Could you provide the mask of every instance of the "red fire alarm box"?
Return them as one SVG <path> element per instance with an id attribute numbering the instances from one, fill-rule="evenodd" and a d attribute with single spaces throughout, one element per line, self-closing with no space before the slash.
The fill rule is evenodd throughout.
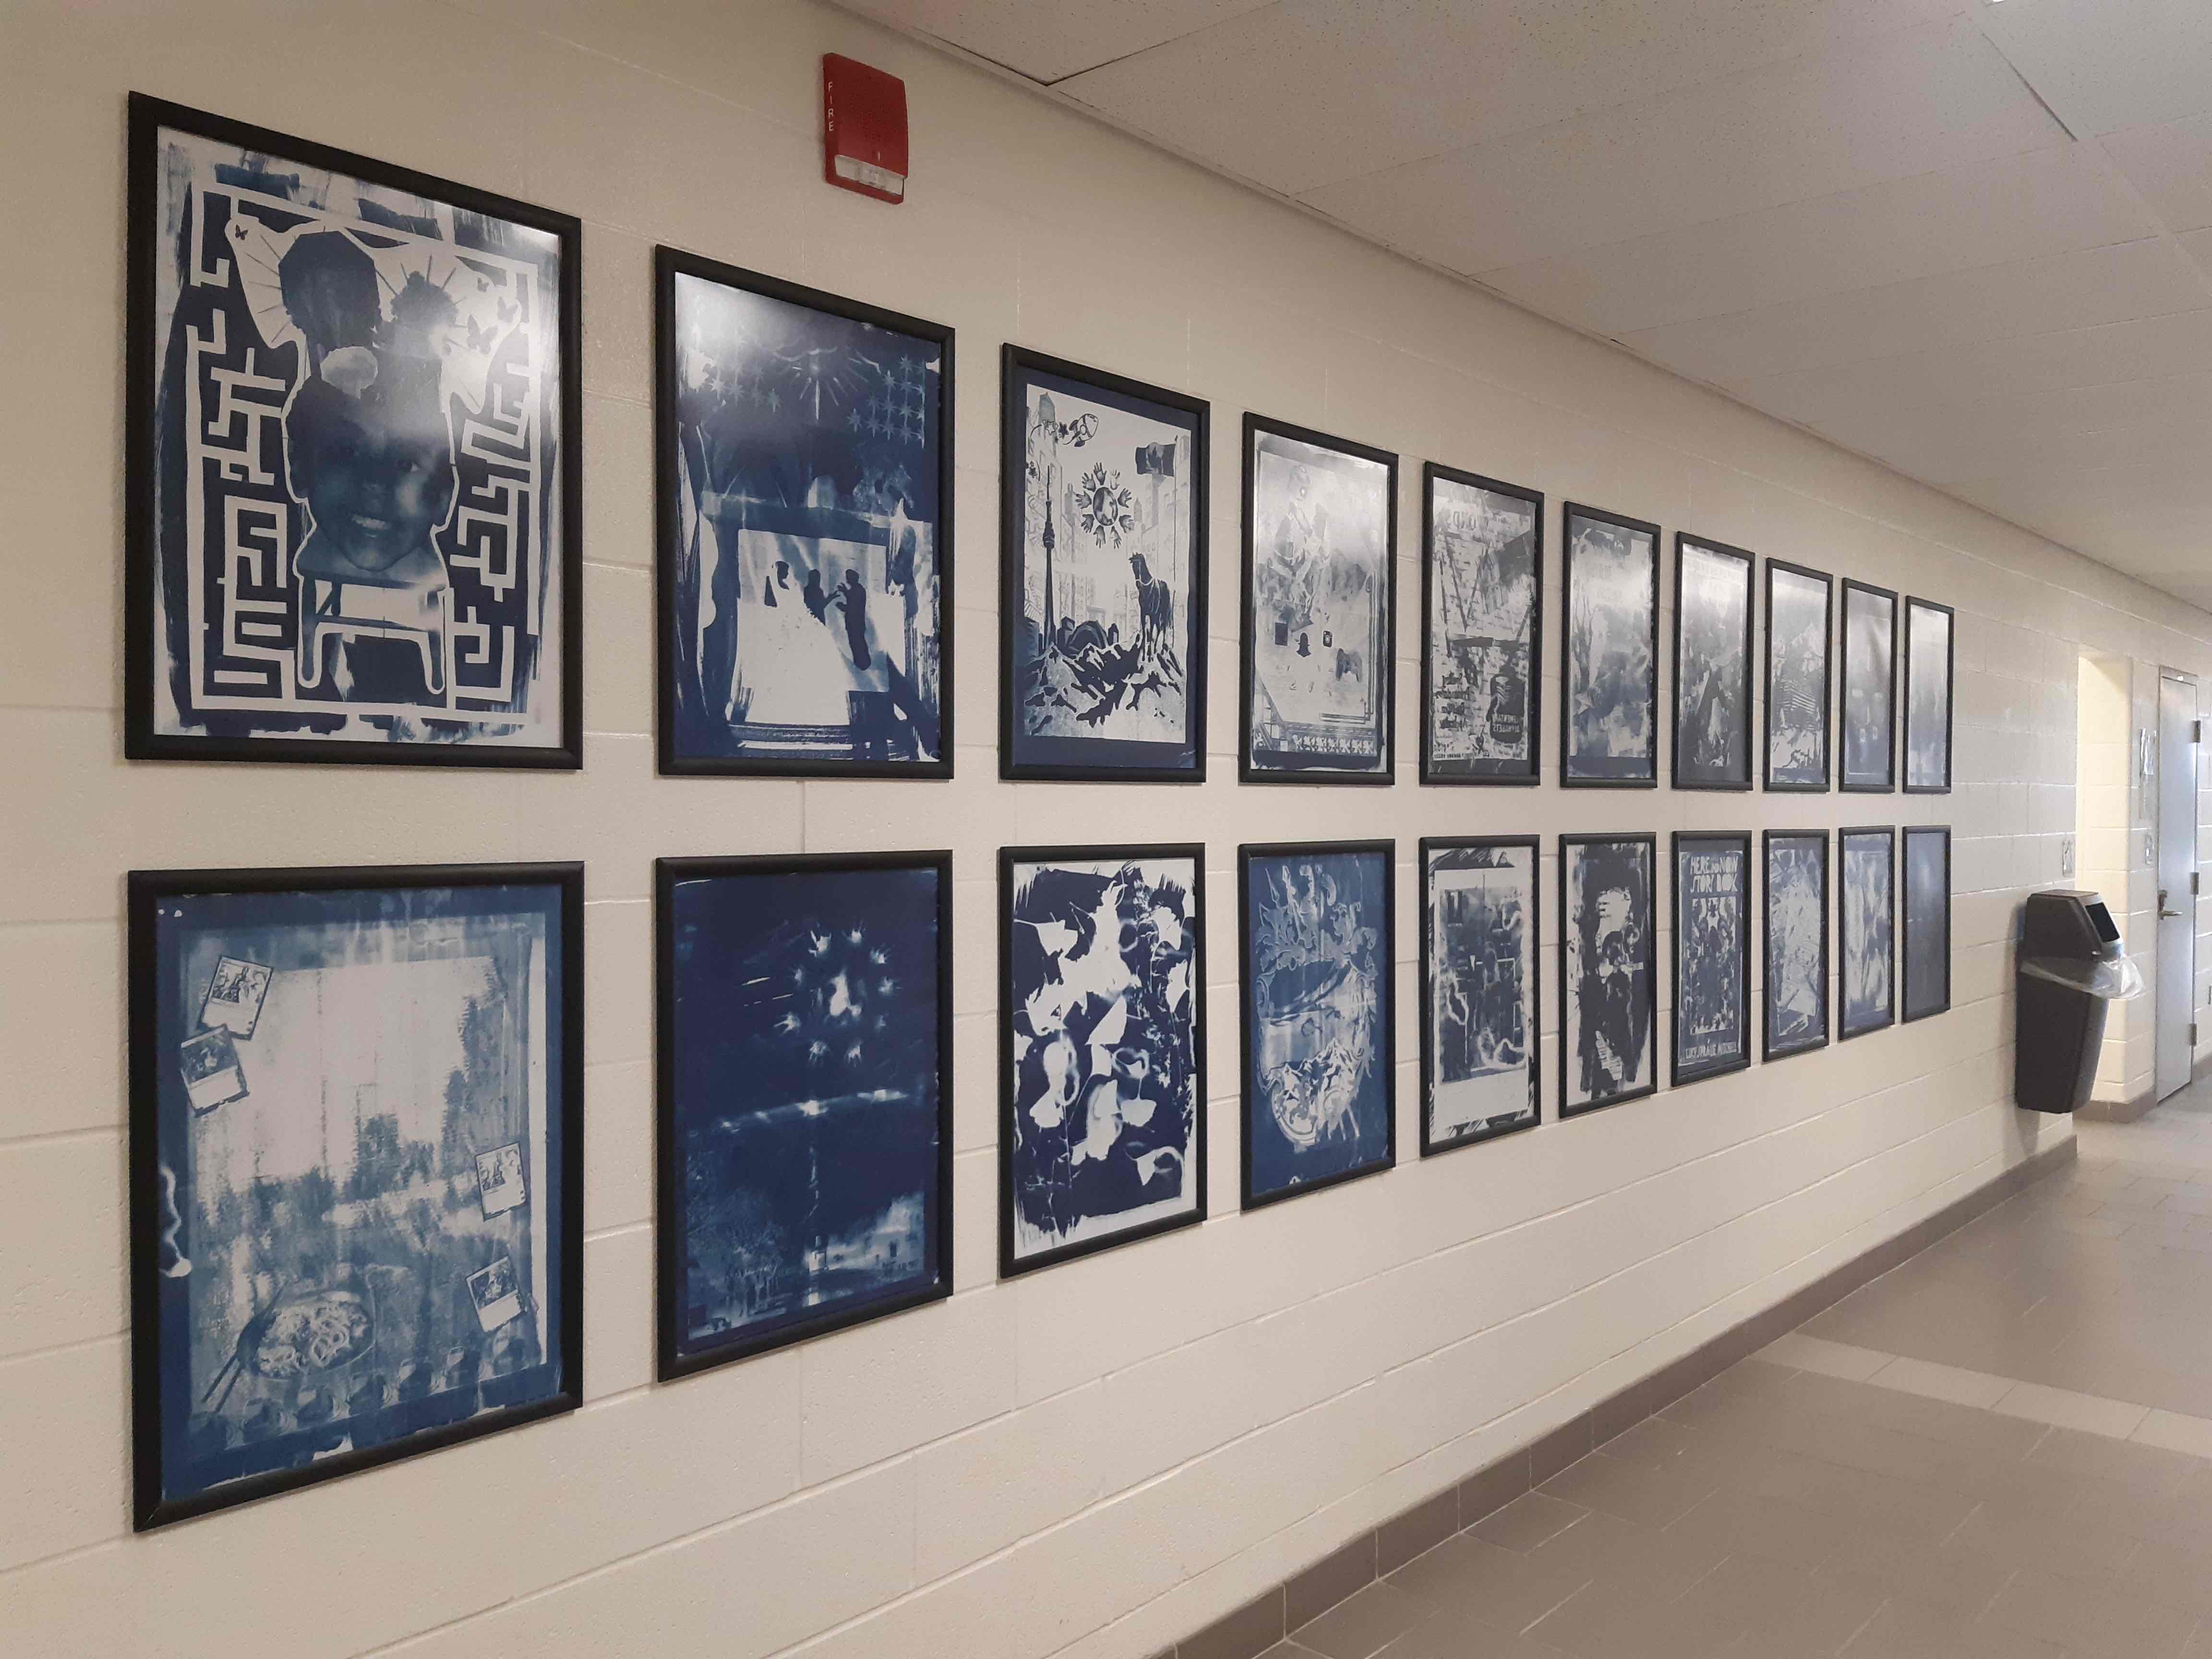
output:
<path id="1" fill-rule="evenodd" d="M 824 114 L 825 179 L 834 185 L 893 204 L 902 202 L 908 167 L 906 94 L 902 80 L 842 55 L 825 54 L 822 60 Z"/>

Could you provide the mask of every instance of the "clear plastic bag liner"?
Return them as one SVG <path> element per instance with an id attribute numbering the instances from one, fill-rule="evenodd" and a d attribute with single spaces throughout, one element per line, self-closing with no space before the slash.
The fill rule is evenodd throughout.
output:
<path id="1" fill-rule="evenodd" d="M 2045 980 L 2107 1000 L 2130 1000 L 2143 994 L 2146 985 L 2137 963 L 2126 957 L 2089 960 L 2028 957 L 2019 963 L 2021 974 Z"/>

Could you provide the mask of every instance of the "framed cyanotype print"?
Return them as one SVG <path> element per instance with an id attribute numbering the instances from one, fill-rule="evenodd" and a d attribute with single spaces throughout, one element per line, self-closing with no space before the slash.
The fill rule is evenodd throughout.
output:
<path id="1" fill-rule="evenodd" d="M 951 774 L 953 342 L 951 329 L 663 246 L 656 249 L 656 484 L 659 557 L 658 751 L 664 774 L 939 778 Z"/>
<path id="2" fill-rule="evenodd" d="M 1770 558 L 1765 562 L 1765 787 L 1775 792 L 1826 792 L 1830 787 L 1830 708 L 1832 579 L 1824 573 Z"/>
<path id="3" fill-rule="evenodd" d="M 1904 830 L 1902 1021 L 1908 1023 L 1943 1012 L 1951 1006 L 1951 902 L 1950 884 L 1951 831 L 1948 826 L 1910 826 Z"/>
<path id="4" fill-rule="evenodd" d="M 1539 493 L 1430 463 L 1424 466 L 1422 782 L 1532 784 L 1538 782 L 1541 665 L 1544 496 Z"/>
<path id="5" fill-rule="evenodd" d="M 1206 402 L 1008 345 L 1002 353 L 1000 775 L 1009 778 L 1196 781 L 1205 777 L 1209 419 Z"/>
<path id="6" fill-rule="evenodd" d="M 581 763 L 579 225 L 575 218 L 135 94 L 131 99 L 126 469 L 125 751 L 132 758 L 428 763 L 574 769 Z"/>
<path id="7" fill-rule="evenodd" d="M 1896 789 L 1895 721 L 1897 596 L 1893 592 L 1843 580 L 1843 641 L 1840 788 L 1845 792 L 1887 793 Z"/>
<path id="8" fill-rule="evenodd" d="M 1673 836 L 1674 1008 L 1670 1083 L 1675 1086 L 1747 1067 L 1750 1064 L 1752 838 L 1749 833 L 1676 832 Z"/>
<path id="9" fill-rule="evenodd" d="M 1762 1060 L 1771 1060 L 1825 1046 L 1829 1039 L 1828 836 L 1826 831 L 1765 831 L 1765 939 Z"/>
<path id="10" fill-rule="evenodd" d="M 1953 695 L 1955 616 L 1952 607 L 1908 596 L 1905 601 L 1905 793 L 1947 793 L 1952 787 Z"/>
<path id="11" fill-rule="evenodd" d="M 1656 1012 L 1656 836 L 1644 834 L 1561 836 L 1559 844 L 1561 1049 L 1560 1115 L 1563 1118 L 1655 1093 L 1658 1086 L 1655 1050 Z"/>
<path id="12" fill-rule="evenodd" d="M 1534 836 L 1425 839 L 1419 843 L 1423 880 L 1421 1155 L 1425 1156 L 1535 1126 L 1540 1121 L 1539 843 Z"/>
<path id="13" fill-rule="evenodd" d="M 1757 561 L 1751 553 L 1678 532 L 1676 541 L 1673 785 L 1680 789 L 1748 790 L 1753 787 L 1752 736 L 1753 586 Z"/>
<path id="14" fill-rule="evenodd" d="M 1203 846 L 1002 848 L 1000 857 L 1001 1127 L 1000 1274 L 1006 1277 L 1203 1220 L 1205 1212 Z"/>
<path id="15" fill-rule="evenodd" d="M 1247 413 L 1243 425 L 1242 737 L 1240 777 L 1246 781 L 1391 783 L 1393 778 L 1396 455 Z"/>
<path id="16" fill-rule="evenodd" d="M 1889 827 L 1851 827 L 1838 831 L 1839 866 L 1838 904 L 1841 927 L 1838 1036 L 1842 1041 L 1891 1025 L 1894 1018 L 1895 830 Z"/>
<path id="17" fill-rule="evenodd" d="M 1659 526 L 1570 503 L 1564 509 L 1561 781 L 1567 786 L 1656 787 Z"/>
<path id="18" fill-rule="evenodd" d="M 130 876 L 131 1209 L 135 1516 L 142 1529 L 339 1475 L 575 1407 L 581 1399 L 582 866 L 544 865 L 138 872 Z"/>
<path id="19" fill-rule="evenodd" d="M 1390 1167 L 1395 1163 L 1394 842 L 1382 842 L 1246 845 L 1239 848 L 1243 1068 L 1242 1204 L 1248 1209 Z"/>
<path id="20" fill-rule="evenodd" d="M 951 1285 L 951 854 L 924 853 L 661 860 L 656 863 L 659 1373 L 662 1381 L 949 1296 Z"/>

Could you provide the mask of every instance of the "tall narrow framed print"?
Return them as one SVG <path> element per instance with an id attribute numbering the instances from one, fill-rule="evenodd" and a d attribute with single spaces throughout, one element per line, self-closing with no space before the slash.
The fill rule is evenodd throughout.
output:
<path id="1" fill-rule="evenodd" d="M 1249 1209 L 1388 1168 L 1395 1162 L 1394 843 L 1384 842 L 1246 845 L 1239 848 L 1243 1012 L 1243 1205 Z"/>
<path id="2" fill-rule="evenodd" d="M 1948 825 L 1909 826 L 1904 835 L 1902 1020 L 1908 1023 L 1943 1012 L 1951 1006 L 1951 830 Z"/>
<path id="3" fill-rule="evenodd" d="M 1754 555 L 1678 532 L 1676 540 L 1673 784 L 1677 789 L 1748 790 L 1752 787 L 1752 661 Z"/>
<path id="4" fill-rule="evenodd" d="M 939 778 L 951 774 L 953 331 L 949 328 L 663 246 L 656 249 L 656 485 L 659 548 L 659 765 L 664 774 Z"/>
<path id="5" fill-rule="evenodd" d="M 1763 1059 L 1770 1060 L 1825 1046 L 1829 1039 L 1828 836 L 1826 831 L 1765 831 L 1765 930 Z"/>
<path id="6" fill-rule="evenodd" d="M 1419 843 L 1423 882 L 1421 1151 L 1423 1157 L 1536 1125 L 1540 1121 L 1539 844 L 1534 836 L 1425 839 Z"/>
<path id="7" fill-rule="evenodd" d="M 1559 841 L 1561 1040 L 1560 1115 L 1564 1117 L 1653 1094 L 1656 1090 L 1656 836 L 1644 834 L 1562 836 Z"/>
<path id="8" fill-rule="evenodd" d="M 1843 586 L 1843 640 L 1840 789 L 1850 793 L 1887 793 L 1896 789 L 1895 722 L 1897 595 L 1846 578 Z"/>
<path id="9" fill-rule="evenodd" d="M 1242 779 L 1246 781 L 1391 783 L 1393 775 L 1396 455 L 1247 413 L 1243 425 Z"/>
<path id="10" fill-rule="evenodd" d="M 1431 463 L 1424 465 L 1422 782 L 1534 784 L 1539 781 L 1544 497 L 1541 494 Z"/>
<path id="11" fill-rule="evenodd" d="M 1658 781 L 1656 723 L 1660 527 L 1568 502 L 1564 510 L 1561 781 L 1567 786 L 1656 787 Z"/>
<path id="12" fill-rule="evenodd" d="M 1955 614 L 1951 607 L 1910 596 L 1905 599 L 1905 793 L 1947 793 L 1952 787 L 1953 696 Z"/>
<path id="13" fill-rule="evenodd" d="M 131 1084 L 130 1191 L 135 1512 L 141 1529 L 313 1483 L 573 1408 L 581 1401 L 582 866 L 550 865 L 138 872 L 129 877 Z"/>
<path id="14" fill-rule="evenodd" d="M 1747 1067 L 1751 1064 L 1750 904 L 1753 888 L 1752 836 L 1744 833 L 1676 832 L 1673 836 L 1674 1012 L 1670 1082 L 1674 1086 Z"/>
<path id="15" fill-rule="evenodd" d="M 1009 345 L 1003 351 L 1001 489 L 1001 775 L 1011 778 L 1195 781 L 1205 777 L 1209 419 L 1206 402 Z"/>
<path id="16" fill-rule="evenodd" d="M 1771 558 L 1765 562 L 1765 787 L 1774 792 L 1826 792 L 1830 787 L 1830 720 L 1832 578 L 1823 573 Z"/>
<path id="17" fill-rule="evenodd" d="M 951 1289 L 951 854 L 926 853 L 659 860 L 656 866 L 659 1373 L 662 1381 L 949 1296 Z"/>
<path id="18" fill-rule="evenodd" d="M 1001 1128 L 1000 1274 L 1010 1276 L 1201 1221 L 1206 1215 L 1204 1036 L 1203 846 L 1002 848 L 1000 857 Z"/>
<path id="19" fill-rule="evenodd" d="M 580 228 L 575 218 L 134 93 L 130 102 L 129 310 L 126 410 L 125 752 L 131 758 L 441 764 L 576 769 L 581 754 L 579 307 Z"/>
<path id="20" fill-rule="evenodd" d="M 1895 830 L 1889 827 L 1852 827 L 1838 831 L 1839 864 L 1838 903 L 1841 928 L 1838 1037 L 1845 1040 L 1892 1025 L 1894 1017 Z"/>

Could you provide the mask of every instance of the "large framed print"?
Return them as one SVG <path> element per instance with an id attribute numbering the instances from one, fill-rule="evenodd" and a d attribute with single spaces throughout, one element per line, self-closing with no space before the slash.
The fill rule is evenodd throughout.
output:
<path id="1" fill-rule="evenodd" d="M 1845 1040 L 1892 1025 L 1894 1017 L 1895 830 L 1886 827 L 1850 827 L 1838 831 L 1840 939 L 1838 1040 Z"/>
<path id="2" fill-rule="evenodd" d="M 1656 1016 L 1656 836 L 1644 834 L 1561 836 L 1559 844 L 1561 1057 L 1560 1114 L 1563 1118 L 1655 1093 L 1658 1086 L 1655 1053 Z"/>
<path id="3" fill-rule="evenodd" d="M 142 1529 L 280 1492 L 574 1408 L 581 1397 L 582 866 L 539 865 L 137 872 L 129 877 L 130 1194 L 135 1524 Z"/>
<path id="4" fill-rule="evenodd" d="M 873 854 L 665 859 L 656 863 L 659 1375 L 663 1381 L 949 1296 L 951 1287 L 951 854 L 943 851 Z"/>
<path id="5" fill-rule="evenodd" d="M 1003 349 L 1001 489 L 1001 775 L 1011 778 L 1195 781 L 1205 777 L 1209 427 L 1206 401 L 1008 345 Z"/>
<path id="6" fill-rule="evenodd" d="M 1395 843 L 1382 842 L 1246 845 L 1239 848 L 1243 1070 L 1242 1199 L 1247 1210 L 1388 1168 L 1395 1163 Z"/>
<path id="7" fill-rule="evenodd" d="M 1242 740 L 1240 777 L 1246 781 L 1392 783 L 1393 778 L 1396 455 L 1247 413 L 1243 425 Z"/>
<path id="8" fill-rule="evenodd" d="M 1953 698 L 1955 615 L 1951 607 L 1910 596 L 1905 599 L 1905 793 L 1947 793 L 1952 787 Z"/>
<path id="9" fill-rule="evenodd" d="M 1774 792 L 1826 792 L 1830 787 L 1830 721 L 1832 578 L 1823 573 L 1771 558 L 1765 562 L 1765 787 Z"/>
<path id="10" fill-rule="evenodd" d="M 578 768 L 581 755 L 579 221 L 475 189 L 136 94 L 130 100 L 129 304 L 126 408 L 125 754 L 131 758 Z"/>
<path id="11" fill-rule="evenodd" d="M 1422 782 L 1535 785 L 1540 774 L 1544 497 L 1540 493 L 1430 463 L 1424 466 L 1422 708 L 1423 712 Z"/>
<path id="12" fill-rule="evenodd" d="M 1660 528 L 1656 525 L 1569 503 L 1564 508 L 1561 781 L 1566 786 L 1656 787 Z"/>
<path id="13" fill-rule="evenodd" d="M 1676 832 L 1673 836 L 1674 1010 L 1670 1082 L 1675 1086 L 1747 1067 L 1751 1063 L 1751 896 L 1753 890 L 1752 838 L 1749 833 Z"/>
<path id="14" fill-rule="evenodd" d="M 1000 854 L 1001 1128 L 1000 1274 L 1007 1277 L 1205 1219 L 1204 847 L 1185 846 L 1006 848 Z"/>
<path id="15" fill-rule="evenodd" d="M 1421 1153 L 1423 1157 L 1536 1125 L 1540 1121 L 1539 842 L 1534 836 L 1425 839 L 1419 843 L 1423 882 Z"/>
<path id="16" fill-rule="evenodd" d="M 1843 587 L 1843 641 L 1840 788 L 1847 793 L 1888 793 L 1896 788 L 1895 724 L 1897 596 L 1895 592 L 1844 579 Z"/>
<path id="17" fill-rule="evenodd" d="M 951 329 L 663 246 L 656 249 L 656 491 L 659 544 L 658 763 L 664 774 L 943 778 L 952 772 L 953 334 Z"/>
<path id="18" fill-rule="evenodd" d="M 1829 1039 L 1828 836 L 1826 831 L 1765 831 L 1765 945 L 1762 1060 L 1771 1060 L 1825 1046 Z"/>
<path id="19" fill-rule="evenodd" d="M 1749 552 L 1677 532 L 1675 564 L 1674 694 L 1672 761 L 1674 788 L 1747 791 L 1753 787 L 1752 736 L 1753 585 L 1758 559 Z"/>
<path id="20" fill-rule="evenodd" d="M 1907 827 L 1904 832 L 1902 1021 L 1908 1023 L 1943 1012 L 1951 1006 L 1951 897 L 1950 894 L 1951 830 L 1947 825 Z"/>

